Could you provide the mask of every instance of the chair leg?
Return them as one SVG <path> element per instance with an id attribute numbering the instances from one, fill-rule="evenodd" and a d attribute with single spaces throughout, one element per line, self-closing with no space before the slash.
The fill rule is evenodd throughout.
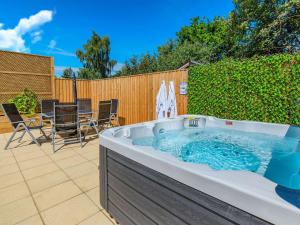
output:
<path id="1" fill-rule="evenodd" d="M 82 143 L 82 136 L 80 128 L 78 132 L 79 132 L 80 145 L 82 149 L 83 146 Z"/>
<path id="2" fill-rule="evenodd" d="M 45 133 L 41 127 L 40 130 L 40 131 L 47 140 L 49 140 L 49 138 Z"/>
<path id="3" fill-rule="evenodd" d="M 39 146 L 40 146 L 40 144 L 33 135 L 28 128 L 24 126 L 25 131 L 28 133 L 33 141 L 34 142 Z"/>
<path id="4" fill-rule="evenodd" d="M 52 134 L 52 143 L 53 153 L 57 152 L 56 151 L 55 146 L 55 142 L 56 134 L 54 131 Z"/>
<path id="5" fill-rule="evenodd" d="M 12 141 L 14 137 L 18 130 L 16 128 L 13 133 L 9 139 L 4 149 L 7 150 L 7 149 L 9 145 Z"/>
<path id="6" fill-rule="evenodd" d="M 26 132 L 25 130 L 24 130 L 20 137 L 18 141 L 20 143 L 24 136 Z"/>

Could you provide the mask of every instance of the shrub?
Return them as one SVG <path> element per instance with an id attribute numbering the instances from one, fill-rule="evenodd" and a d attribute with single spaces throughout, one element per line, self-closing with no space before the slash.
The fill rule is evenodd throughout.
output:
<path id="1" fill-rule="evenodd" d="M 242 120 L 252 120 L 287 124 L 300 125 L 300 107 L 296 102 L 300 95 L 300 54 L 296 55 L 281 54 L 279 55 L 267 56 L 239 61 L 228 59 L 212 64 L 203 65 L 191 68 L 189 72 L 188 95 L 189 95 L 188 112 L 191 114 L 196 114 L 211 115 L 222 118 Z"/>
<path id="2" fill-rule="evenodd" d="M 36 107 L 37 109 L 38 102 L 36 94 L 34 92 L 27 89 L 23 89 L 25 90 L 20 94 L 9 100 L 10 103 L 14 103 L 21 114 L 22 113 L 27 114 L 31 114 L 35 113 Z"/>

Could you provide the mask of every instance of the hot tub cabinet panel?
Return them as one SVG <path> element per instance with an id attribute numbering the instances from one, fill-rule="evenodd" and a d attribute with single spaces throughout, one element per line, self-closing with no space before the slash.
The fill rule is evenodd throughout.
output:
<path id="1" fill-rule="evenodd" d="M 182 225 L 193 224 L 197 225 L 240 224 L 246 225 L 255 224 L 271 224 L 242 210 L 228 204 L 218 199 L 192 188 L 169 177 L 123 156 L 107 148 L 100 146 L 100 202 L 103 208 L 111 215 L 122 225 L 152 225 L 156 224 L 169 225 Z"/>

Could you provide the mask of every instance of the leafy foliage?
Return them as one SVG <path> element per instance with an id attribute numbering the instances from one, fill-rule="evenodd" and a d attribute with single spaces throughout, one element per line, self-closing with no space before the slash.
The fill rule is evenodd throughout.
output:
<path id="1" fill-rule="evenodd" d="M 256 55 L 262 55 L 280 53 L 287 53 L 285 52 L 294 53 L 300 50 L 300 0 L 270 0 L 266 1 L 256 0 L 234 0 L 235 9 L 231 13 L 228 21 L 230 29 L 228 33 L 228 39 L 232 44 L 229 54 L 238 57 L 250 57 Z"/>
<path id="2" fill-rule="evenodd" d="M 76 54 L 80 61 L 83 63 L 84 69 L 79 71 L 79 78 L 87 77 L 87 79 L 94 79 L 105 78 L 111 75 L 113 67 L 116 65 L 116 61 L 110 59 L 110 42 L 109 37 L 105 36 L 102 38 L 95 32 L 93 32 L 92 36 L 83 47 L 83 50 L 77 49 Z"/>
<path id="3" fill-rule="evenodd" d="M 279 55 L 258 57 L 241 61 L 226 59 L 213 64 L 203 65 L 191 68 L 189 72 L 189 81 L 188 92 L 189 98 L 188 113 L 193 114 L 197 114 L 210 115 L 222 118 L 245 120 L 250 120 L 289 124 L 300 125 L 300 107 L 296 102 L 299 97 L 300 89 L 300 55 L 278 54 Z"/>
<path id="4" fill-rule="evenodd" d="M 249 58 L 258 55 L 268 55 L 280 53 L 295 53 L 300 51 L 300 0 L 233 0 L 234 4 L 234 8 L 227 18 L 215 17 L 212 21 L 203 19 L 197 17 L 192 19 L 190 25 L 182 27 L 176 35 L 176 38 L 169 41 L 165 44 L 158 47 L 157 52 L 152 56 L 146 55 L 147 58 L 152 57 L 153 64 L 145 65 L 140 70 L 140 64 L 145 56 L 133 63 L 127 63 L 119 74 L 122 75 L 140 73 L 147 71 L 157 71 L 177 69 L 188 61 L 197 61 L 200 63 L 209 63 L 218 61 L 228 57 L 235 58 Z"/>
<path id="5" fill-rule="evenodd" d="M 71 67 L 69 68 L 64 69 L 63 73 L 62 78 L 68 78 L 68 79 L 72 78 L 73 72 L 72 68 Z"/>
<path id="6" fill-rule="evenodd" d="M 14 103 L 19 111 L 20 113 L 29 114 L 34 114 L 36 109 L 38 105 L 38 102 L 36 94 L 34 92 L 27 89 L 23 89 L 25 90 L 19 95 L 18 95 L 12 99 L 9 100 L 10 103 Z"/>

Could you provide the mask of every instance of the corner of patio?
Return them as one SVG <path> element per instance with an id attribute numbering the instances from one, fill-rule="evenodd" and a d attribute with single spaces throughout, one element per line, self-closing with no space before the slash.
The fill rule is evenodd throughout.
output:
<path id="1" fill-rule="evenodd" d="M 27 137 L 19 143 L 15 141 L 11 144 L 8 150 L 0 149 L 0 225 L 13 224 L 23 225 L 56 224 L 61 224 L 66 225 L 70 224 L 91 225 L 95 224 L 108 225 L 116 224 L 114 220 L 110 217 L 100 205 L 99 194 L 99 177 L 98 164 L 99 162 L 98 139 L 91 136 L 87 138 L 85 147 L 81 149 L 79 144 L 71 144 L 65 146 L 55 153 L 52 152 L 52 147 L 50 142 L 42 142 L 40 147 L 31 142 L 29 137 Z M 0 134 L 0 146 L 4 146 L 12 133 Z M 34 132 L 35 137 L 40 137 L 39 132 Z"/>

